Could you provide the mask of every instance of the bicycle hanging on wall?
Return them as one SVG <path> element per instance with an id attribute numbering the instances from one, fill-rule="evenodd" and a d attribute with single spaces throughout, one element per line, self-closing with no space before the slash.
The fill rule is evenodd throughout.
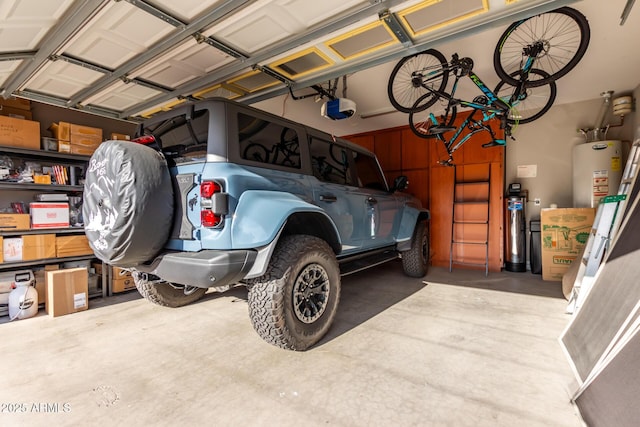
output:
<path id="1" fill-rule="evenodd" d="M 490 90 L 473 70 L 473 59 L 453 54 L 451 61 L 447 61 L 441 52 L 431 49 L 402 58 L 393 69 L 388 84 L 388 96 L 393 106 L 398 110 L 409 114 L 409 124 L 413 133 L 422 138 L 434 138 L 443 142 L 448 154 L 448 159 L 439 163 L 452 165 L 453 153 L 478 132 L 489 132 L 492 140 L 483 147 L 505 145 L 514 125 L 529 123 L 543 116 L 552 107 L 557 91 L 555 81 L 573 69 L 584 55 L 589 44 L 590 32 L 587 19 L 579 12 L 571 8 L 565 7 L 515 22 L 502 34 L 494 51 L 494 67 L 501 80 L 494 90 Z M 455 97 L 459 81 L 467 76 L 482 93 L 470 101 Z M 497 138 L 488 123 L 494 119 L 498 120 L 506 138 Z M 460 108 L 470 109 L 460 126 L 453 125 Z M 446 91 L 450 76 L 454 77 L 451 89 Z M 461 136 L 466 128 L 470 132 Z M 443 136 L 454 132 L 450 137 Z"/>

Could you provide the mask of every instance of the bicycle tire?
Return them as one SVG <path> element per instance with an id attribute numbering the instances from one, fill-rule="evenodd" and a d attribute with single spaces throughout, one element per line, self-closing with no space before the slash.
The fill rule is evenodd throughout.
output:
<path id="1" fill-rule="evenodd" d="M 429 132 L 433 124 L 430 119 L 430 112 L 421 111 L 412 109 L 409 113 L 409 125 L 412 132 L 420 138 L 427 139 L 437 138 L 441 133 L 434 134 Z M 451 114 L 440 123 L 440 125 L 448 127 L 452 126 L 457 114 L 457 110 L 454 105 L 451 109 Z M 416 113 L 425 119 L 420 121 L 415 120 Z M 418 104 L 423 101 L 419 97 L 414 104 Z M 427 96 L 431 94 L 426 94 L 422 96 Z M 443 118 L 439 118 L 440 121 Z"/>
<path id="2" fill-rule="evenodd" d="M 510 124 L 525 124 L 536 120 L 543 116 L 551 107 L 555 100 L 557 92 L 556 82 L 552 81 L 544 85 L 531 85 L 525 84 L 524 92 L 522 99 L 513 99 L 514 95 L 514 87 L 502 80 L 496 87 L 494 91 L 495 94 L 510 105 L 516 104 L 509 112 L 507 116 L 507 122 Z M 531 73 L 540 77 L 540 82 L 544 79 L 548 79 L 548 73 L 537 69 L 532 69 Z M 510 92 L 505 92 L 501 95 L 503 88 L 508 89 Z M 519 71 L 515 71 L 513 75 L 519 75 Z"/>
<path id="3" fill-rule="evenodd" d="M 243 153 L 243 158 L 252 161 L 264 163 L 269 163 L 269 151 L 265 147 L 260 144 L 256 143 L 252 143 L 247 146 Z"/>
<path id="4" fill-rule="evenodd" d="M 512 23 L 502 35 L 499 40 L 494 51 L 494 68 L 500 79 L 514 86 L 518 83 L 519 79 L 513 77 L 515 72 L 521 70 L 525 47 L 530 46 L 534 43 L 540 42 L 543 46 L 543 51 L 535 60 L 533 68 L 546 72 L 549 76 L 541 80 L 532 81 L 532 85 L 544 85 L 565 75 L 575 67 L 585 54 L 590 40 L 590 28 L 586 17 L 578 11 L 569 7 L 564 7 L 547 12 Z"/>
<path id="5" fill-rule="evenodd" d="M 448 64 L 443 54 L 434 49 L 429 49 L 422 52 L 402 58 L 395 66 L 390 76 L 388 83 L 388 96 L 391 103 L 396 110 L 406 113 L 411 112 L 414 105 L 417 105 L 418 111 L 422 111 L 434 104 L 439 97 L 430 92 L 424 87 L 425 83 L 421 78 L 414 76 L 414 72 L 427 69 L 431 72 L 436 73 L 434 77 L 429 80 L 429 87 L 434 90 L 439 91 L 443 91 L 447 84 L 449 71 Z M 420 98 L 424 98 L 424 105 L 419 105 L 415 102 Z M 423 95 L 430 95 L 426 97 Z"/>

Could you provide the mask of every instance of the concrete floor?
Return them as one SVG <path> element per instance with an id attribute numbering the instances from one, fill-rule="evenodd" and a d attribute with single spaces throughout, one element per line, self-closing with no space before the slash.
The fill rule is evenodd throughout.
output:
<path id="1" fill-rule="evenodd" d="M 482 272 L 432 268 L 424 281 L 405 277 L 397 261 L 343 279 L 340 311 L 328 336 L 316 347 L 304 353 L 285 351 L 266 344 L 254 332 L 247 315 L 246 290 L 240 287 L 221 294 L 209 294 L 199 303 L 179 309 L 165 309 L 144 301 L 136 292 L 90 301 L 90 310 L 53 319 L 41 312 L 34 318 L 0 324 L 0 342 L 3 348 L 0 369 L 0 426 L 37 425 L 75 426 L 84 425 L 370 426 L 582 426 L 582 420 L 569 400 L 576 382 L 557 340 L 568 321 L 559 283 L 545 282 L 530 273 L 491 273 L 487 279 Z"/>

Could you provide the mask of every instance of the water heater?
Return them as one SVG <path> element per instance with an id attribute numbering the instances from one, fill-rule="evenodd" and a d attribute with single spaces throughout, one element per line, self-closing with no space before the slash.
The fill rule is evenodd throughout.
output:
<path id="1" fill-rule="evenodd" d="M 621 140 L 607 140 L 605 141 L 596 141 L 579 144 L 573 148 L 573 206 L 577 208 L 588 207 L 597 207 L 601 198 L 618 192 L 623 170 Z"/>

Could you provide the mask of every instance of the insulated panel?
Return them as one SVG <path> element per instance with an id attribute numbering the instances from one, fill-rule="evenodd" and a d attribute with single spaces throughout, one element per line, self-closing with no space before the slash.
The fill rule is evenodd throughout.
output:
<path id="1" fill-rule="evenodd" d="M 389 29 L 381 22 L 377 22 L 337 38 L 326 43 L 328 46 L 344 59 L 346 59 L 374 51 L 388 46 L 398 42 L 397 40 Z"/>
<path id="2" fill-rule="evenodd" d="M 323 69 L 333 64 L 333 61 L 315 47 L 295 54 L 280 61 L 271 64 L 271 66 L 274 70 L 291 78 L 293 78 Z"/>
<path id="3" fill-rule="evenodd" d="M 16 60 L 14 61 L 0 61 L 0 87 L 3 86 L 7 78 L 9 78 L 15 70 L 22 62 L 22 60 Z"/>
<path id="4" fill-rule="evenodd" d="M 203 13 L 222 3 L 222 0 L 182 0 L 178 1 L 172 0 L 147 0 L 149 4 L 150 4 L 165 12 L 167 12 L 186 23 L 192 22 L 194 18 Z"/>
<path id="5" fill-rule="evenodd" d="M 228 83 L 237 86 L 247 92 L 252 92 L 282 83 L 280 81 L 269 75 L 256 70 L 242 75 L 236 78 L 229 80 Z"/>
<path id="6" fill-rule="evenodd" d="M 28 82 L 25 88 L 35 92 L 38 92 L 63 98 L 67 98 L 84 89 L 103 76 L 103 73 L 60 60 L 49 62 L 33 79 Z"/>
<path id="7" fill-rule="evenodd" d="M 204 98 L 221 97 L 230 99 L 234 99 L 243 94 L 240 89 L 231 87 L 227 85 L 218 84 L 201 90 L 193 94 L 194 97 L 202 99 Z"/>
<path id="8" fill-rule="evenodd" d="M 73 2 L 73 0 L 2 0 L 0 4 L 0 52 L 27 51 L 35 49 L 50 30 L 58 21 L 60 17 Z"/>
<path id="9" fill-rule="evenodd" d="M 297 0 L 281 0 L 270 2 L 258 2 L 232 16 L 233 18 L 206 31 L 204 35 L 210 35 L 246 53 L 251 54 L 284 40 L 297 33 L 301 33 L 322 22 L 342 14 L 355 6 L 368 3 L 361 0 L 331 0 L 319 1 Z"/>
<path id="10" fill-rule="evenodd" d="M 197 78 L 202 77 L 220 67 L 231 62 L 233 58 L 225 54 L 205 43 L 198 44 L 194 39 L 190 39 L 176 48 L 141 68 L 130 74 L 130 78 L 139 77 L 152 82 L 169 88 L 173 88 Z"/>
<path id="11" fill-rule="evenodd" d="M 431 0 L 419 4 L 406 10 L 399 12 L 399 16 L 403 19 L 410 32 L 415 36 L 452 24 L 488 10 L 488 4 L 487 0 L 468 0 L 464 1 L 454 0 Z"/>
<path id="12" fill-rule="evenodd" d="M 150 99 L 161 94 L 162 92 L 140 85 L 133 83 L 125 83 L 120 81 L 111 86 L 106 90 L 87 101 L 88 104 L 117 111 L 123 111 L 137 104 Z"/>
<path id="13" fill-rule="evenodd" d="M 126 2 L 122 1 L 112 3 L 93 19 L 83 29 L 64 50 L 64 53 L 88 62 L 114 69 L 143 52 L 172 32 L 176 30 L 173 26 Z"/>

